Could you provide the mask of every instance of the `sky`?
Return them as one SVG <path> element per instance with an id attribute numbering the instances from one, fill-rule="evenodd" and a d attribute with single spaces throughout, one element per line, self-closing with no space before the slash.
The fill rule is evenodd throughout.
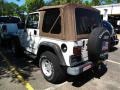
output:
<path id="1" fill-rule="evenodd" d="M 13 0 L 5 0 L 8 2 L 13 2 L 19 5 L 20 6 L 24 4 L 25 2 L 25 0 L 19 0 L 21 1 Z"/>
<path id="2" fill-rule="evenodd" d="M 25 2 L 25 0 L 19 0 L 21 1 L 13 0 L 5 0 L 8 2 L 13 2 L 19 5 L 20 6 L 24 4 Z M 46 2 L 50 0 L 44 0 Z"/>
<path id="3" fill-rule="evenodd" d="M 21 1 L 13 0 L 5 0 L 8 2 L 13 2 L 19 5 L 20 6 L 24 4 L 25 2 L 25 0 L 19 0 Z M 51 0 L 44 0 L 46 2 Z M 90 0 L 84 0 L 87 1 L 92 1 Z"/>

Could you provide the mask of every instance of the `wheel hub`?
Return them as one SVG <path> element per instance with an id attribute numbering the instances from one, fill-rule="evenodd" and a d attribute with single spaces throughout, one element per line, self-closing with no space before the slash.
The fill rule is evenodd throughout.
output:
<path id="1" fill-rule="evenodd" d="M 42 61 L 42 65 L 41 63 L 42 67 L 42 70 L 44 74 L 48 77 L 52 75 L 52 69 L 53 71 L 52 64 L 47 58 L 44 58 Z"/>

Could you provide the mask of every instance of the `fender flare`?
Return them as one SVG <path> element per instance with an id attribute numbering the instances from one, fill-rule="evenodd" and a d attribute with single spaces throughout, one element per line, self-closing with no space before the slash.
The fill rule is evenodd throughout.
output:
<path id="1" fill-rule="evenodd" d="M 40 47 L 43 46 L 49 47 L 49 48 L 53 49 L 55 53 L 59 59 L 60 66 L 61 65 L 66 66 L 66 65 L 62 52 L 60 48 L 57 44 L 50 42 L 41 42 L 39 46 L 39 48 L 38 52 L 39 54 Z"/>

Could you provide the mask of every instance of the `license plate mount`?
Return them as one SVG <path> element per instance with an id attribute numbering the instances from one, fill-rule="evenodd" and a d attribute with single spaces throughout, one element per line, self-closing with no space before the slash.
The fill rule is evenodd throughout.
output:
<path id="1" fill-rule="evenodd" d="M 91 68 L 93 66 L 91 64 L 87 65 L 87 66 L 83 68 L 83 72 Z"/>

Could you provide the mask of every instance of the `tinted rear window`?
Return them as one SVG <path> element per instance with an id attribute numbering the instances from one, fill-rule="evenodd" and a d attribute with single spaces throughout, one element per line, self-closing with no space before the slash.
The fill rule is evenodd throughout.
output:
<path id="1" fill-rule="evenodd" d="M 20 22 L 20 19 L 16 17 L 0 17 L 0 23 L 16 23 Z"/>
<path id="2" fill-rule="evenodd" d="M 90 10 L 89 9 L 81 8 L 77 8 L 75 9 L 76 23 L 76 31 L 78 35 L 81 34 L 87 34 L 91 32 L 92 28 L 97 27 L 100 23 L 100 16 L 99 12 Z"/>

